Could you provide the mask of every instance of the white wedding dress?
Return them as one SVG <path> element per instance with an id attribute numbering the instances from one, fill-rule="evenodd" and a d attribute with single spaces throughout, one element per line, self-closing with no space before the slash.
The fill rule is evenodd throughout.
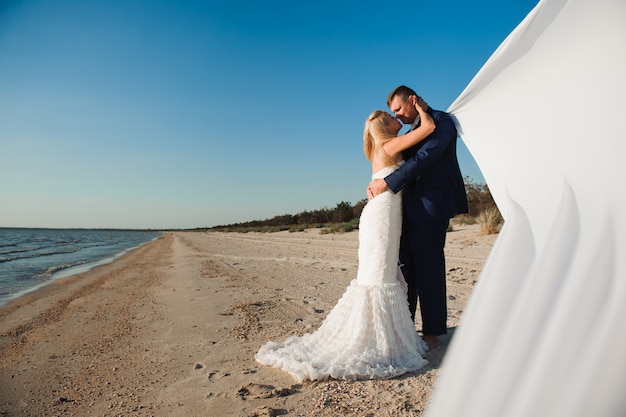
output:
<path id="1" fill-rule="evenodd" d="M 388 378 L 419 369 L 426 364 L 424 343 L 417 333 L 409 311 L 406 292 L 406 285 L 398 264 L 398 256 L 402 217 L 401 193 L 394 194 L 388 190 L 368 202 L 360 216 L 358 257 L 359 263 L 357 275 L 317 331 L 301 336 L 292 336 L 282 343 L 268 342 L 260 348 L 255 357 L 259 363 L 279 368 L 289 373 L 299 382 L 306 380 L 323 380 L 330 378 L 355 380 L 360 379 Z M 397 167 L 387 167 L 373 174 L 373 178 L 383 178 L 394 171 Z"/>

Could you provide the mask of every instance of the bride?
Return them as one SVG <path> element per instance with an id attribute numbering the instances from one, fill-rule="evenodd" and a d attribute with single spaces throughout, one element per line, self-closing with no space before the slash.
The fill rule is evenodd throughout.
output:
<path id="1" fill-rule="evenodd" d="M 369 201 L 362 211 L 359 227 L 358 272 L 355 278 L 316 332 L 299 336 L 293 336 L 280 343 L 270 341 L 263 345 L 255 356 L 259 363 L 279 368 L 289 373 L 299 382 L 306 380 L 324 380 L 330 377 L 340 379 L 367 379 L 393 377 L 422 368 L 427 362 L 424 358 L 426 346 L 418 335 L 409 311 L 406 292 L 406 284 L 397 263 L 401 230 L 402 214 L 401 193 L 394 194 L 388 190 Z M 420 105 L 427 107 L 426 103 L 414 101 L 414 105 L 421 118 L 421 126 L 404 135 L 397 136 L 402 124 L 387 112 L 378 109 L 367 118 L 364 131 L 364 153 L 372 165 L 373 178 L 383 178 L 398 168 L 402 163 L 401 151 L 415 145 L 435 130 L 435 123 Z"/>

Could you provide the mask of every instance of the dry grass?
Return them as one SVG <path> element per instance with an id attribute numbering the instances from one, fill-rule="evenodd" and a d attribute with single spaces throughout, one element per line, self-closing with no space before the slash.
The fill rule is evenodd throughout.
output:
<path id="1" fill-rule="evenodd" d="M 496 207 L 492 207 L 483 211 L 478 215 L 477 220 L 481 227 L 481 233 L 485 235 L 495 234 L 499 233 L 504 223 L 503 217 L 502 217 L 500 212 Z"/>

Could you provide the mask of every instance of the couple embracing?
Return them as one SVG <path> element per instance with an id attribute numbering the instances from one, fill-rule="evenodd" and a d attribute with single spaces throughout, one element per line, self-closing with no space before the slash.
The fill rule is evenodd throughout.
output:
<path id="1" fill-rule="evenodd" d="M 390 93 L 386 103 L 394 115 L 378 109 L 367 118 L 364 131 L 364 153 L 372 165 L 372 179 L 367 190 L 369 200 L 362 212 L 359 225 L 358 273 L 316 332 L 289 338 L 283 342 L 268 342 L 261 347 L 255 357 L 258 362 L 279 368 L 289 373 L 299 382 L 303 380 L 389 378 L 419 369 L 426 364 L 425 352 L 437 345 L 439 336 L 447 333 L 447 310 L 444 248 L 449 219 L 460 213 L 467 212 L 467 198 L 456 155 L 457 130 L 448 113 L 431 109 L 413 90 L 405 86 L 399 86 Z M 418 301 L 423 324 L 420 337 L 414 322 Z M 408 133 L 398 136 L 401 122 L 412 127 Z"/>

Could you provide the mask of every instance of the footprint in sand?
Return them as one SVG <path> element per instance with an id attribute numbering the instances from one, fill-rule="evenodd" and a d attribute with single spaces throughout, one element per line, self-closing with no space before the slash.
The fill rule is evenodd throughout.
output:
<path id="1" fill-rule="evenodd" d="M 207 376 L 210 382 L 215 382 L 221 379 L 230 375 L 230 373 L 224 372 L 225 373 L 221 373 L 218 371 L 210 371 Z"/>
<path id="2" fill-rule="evenodd" d="M 285 388 L 276 388 L 271 385 L 250 383 L 245 386 L 240 388 L 237 393 L 237 396 L 245 400 L 248 398 L 259 399 L 263 398 L 284 397 L 292 394 L 296 392 L 295 387 Z"/>
<path id="3" fill-rule="evenodd" d="M 281 409 L 277 409 L 269 408 L 265 406 L 257 408 L 250 416 L 251 417 L 274 417 L 284 415 L 288 413 L 287 410 Z"/>

